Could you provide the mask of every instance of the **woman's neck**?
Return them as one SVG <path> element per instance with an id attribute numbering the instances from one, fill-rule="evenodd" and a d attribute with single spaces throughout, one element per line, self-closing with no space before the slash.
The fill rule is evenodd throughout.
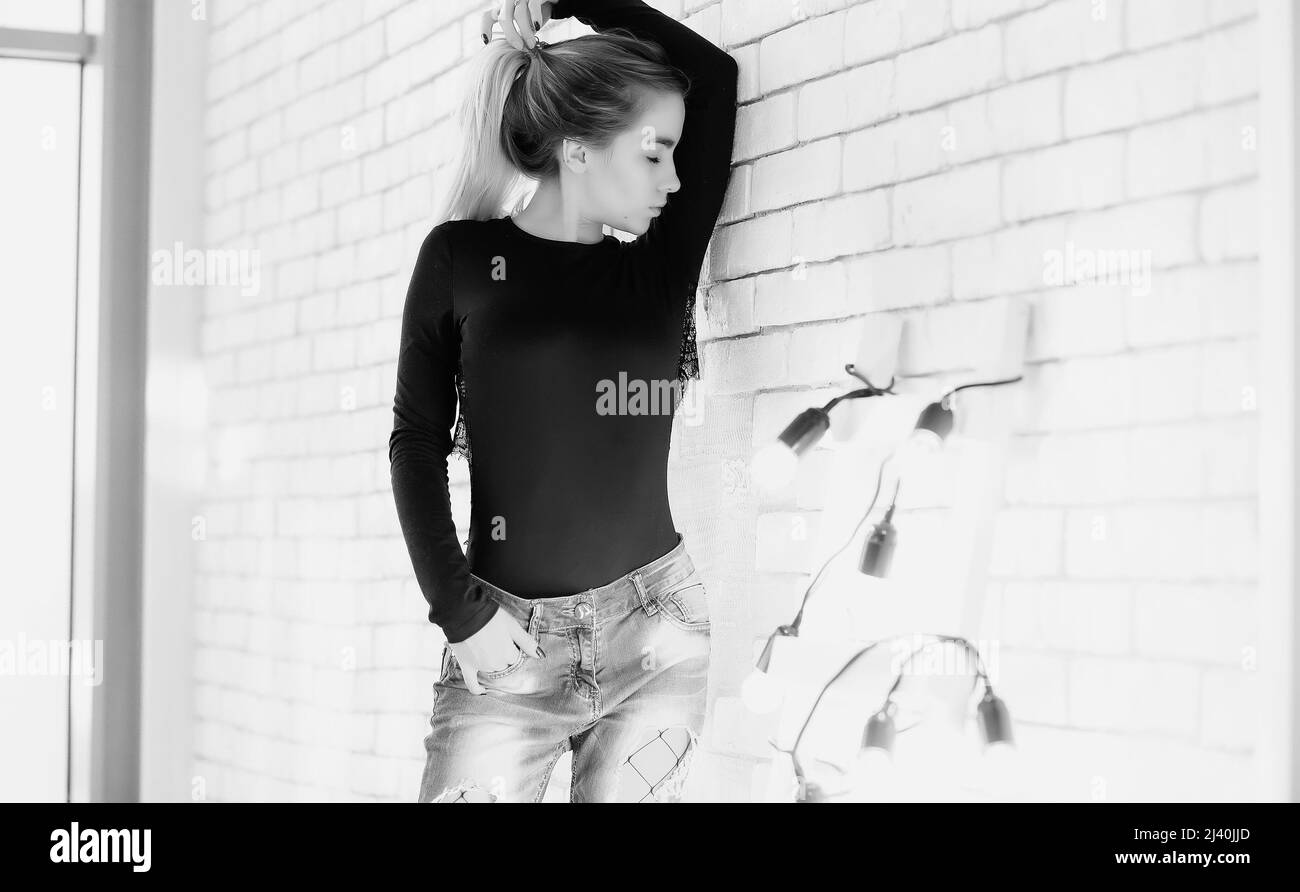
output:
<path id="1" fill-rule="evenodd" d="M 604 240 L 603 225 L 598 221 L 584 219 L 578 213 L 576 203 L 564 201 L 557 184 L 552 181 L 547 181 L 539 185 L 526 208 L 513 217 L 516 224 L 531 234 L 552 240 L 576 242 L 586 244 L 597 244 Z"/>

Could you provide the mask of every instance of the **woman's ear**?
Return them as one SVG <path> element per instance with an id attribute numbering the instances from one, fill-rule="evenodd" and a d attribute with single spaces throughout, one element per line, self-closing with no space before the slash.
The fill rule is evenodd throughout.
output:
<path id="1" fill-rule="evenodd" d="M 575 172 L 581 172 L 586 169 L 589 159 L 589 153 L 587 147 L 577 141 L 566 138 L 561 143 L 561 163 Z"/>

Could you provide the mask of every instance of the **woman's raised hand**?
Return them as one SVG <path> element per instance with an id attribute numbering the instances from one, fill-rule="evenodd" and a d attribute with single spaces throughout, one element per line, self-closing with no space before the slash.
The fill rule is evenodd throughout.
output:
<path id="1" fill-rule="evenodd" d="M 537 42 L 536 32 L 550 20 L 554 0 L 493 0 L 494 7 L 484 12 L 481 19 L 481 31 L 485 45 L 489 41 L 494 23 L 499 23 L 504 38 L 516 49 L 531 49 Z"/>

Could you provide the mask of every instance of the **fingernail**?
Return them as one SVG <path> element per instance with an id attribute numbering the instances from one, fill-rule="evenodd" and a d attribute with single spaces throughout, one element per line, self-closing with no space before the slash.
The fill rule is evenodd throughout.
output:
<path id="1" fill-rule="evenodd" d="M 538 644 L 536 651 L 535 656 L 542 658 L 546 657 L 543 649 Z"/>
<path id="2" fill-rule="evenodd" d="M 489 39 L 487 34 L 481 32 L 481 35 L 483 42 L 485 45 L 489 43 Z"/>

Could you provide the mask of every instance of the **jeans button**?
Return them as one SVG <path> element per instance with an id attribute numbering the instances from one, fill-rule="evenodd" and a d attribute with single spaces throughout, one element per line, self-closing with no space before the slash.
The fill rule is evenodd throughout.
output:
<path id="1" fill-rule="evenodd" d="M 584 619 L 590 614 L 590 607 L 584 603 L 578 605 L 575 609 L 575 613 L 579 619 Z"/>

